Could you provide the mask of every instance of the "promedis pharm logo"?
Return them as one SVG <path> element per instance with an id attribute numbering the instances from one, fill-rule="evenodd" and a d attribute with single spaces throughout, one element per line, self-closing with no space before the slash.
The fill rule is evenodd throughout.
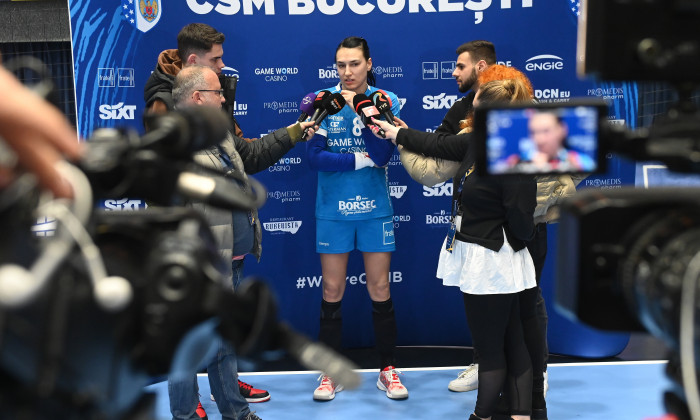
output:
<path id="1" fill-rule="evenodd" d="M 122 0 L 122 11 L 125 18 L 133 27 L 144 33 L 150 30 L 158 23 L 162 14 L 162 0 Z"/>

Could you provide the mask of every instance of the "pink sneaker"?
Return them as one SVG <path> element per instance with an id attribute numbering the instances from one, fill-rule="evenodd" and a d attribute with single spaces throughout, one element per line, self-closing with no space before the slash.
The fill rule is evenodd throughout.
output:
<path id="1" fill-rule="evenodd" d="M 398 376 L 401 372 L 396 369 L 392 366 L 388 366 L 380 372 L 377 384 L 378 389 L 385 391 L 388 398 L 393 399 L 404 399 L 408 398 L 408 392 L 401 382 Z"/>
<path id="2" fill-rule="evenodd" d="M 343 390 L 343 386 L 335 384 L 329 376 L 323 374 L 318 378 L 321 382 L 319 386 L 315 390 L 313 396 L 313 400 L 321 400 L 328 401 L 334 399 L 335 393 Z"/>

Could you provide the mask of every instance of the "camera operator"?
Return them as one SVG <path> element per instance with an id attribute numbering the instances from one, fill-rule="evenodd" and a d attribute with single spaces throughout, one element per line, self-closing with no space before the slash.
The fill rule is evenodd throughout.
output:
<path id="1" fill-rule="evenodd" d="M 0 161 L 0 190 L 11 183 L 17 173 L 17 164 L 23 169 L 33 173 L 42 187 L 51 191 L 56 197 L 69 197 L 74 194 L 55 168 L 55 164 L 66 156 L 71 159 L 78 159 L 82 152 L 75 130 L 71 128 L 64 116 L 55 108 L 25 87 L 6 69 L 0 67 L 0 86 L 4 90 L 0 102 L 0 137 L 13 149 L 16 160 L 12 158 L 10 153 L 1 153 L 3 157 Z"/>
<path id="2" fill-rule="evenodd" d="M 245 190 L 249 189 L 246 174 L 261 171 L 274 164 L 300 140 L 304 129 L 309 128 L 310 135 L 314 134 L 311 121 L 279 129 L 251 143 L 231 134 L 218 146 L 198 152 L 194 158 L 199 165 L 220 171 Z M 262 235 L 257 212 L 222 210 L 199 203 L 192 204 L 202 210 L 217 240 L 220 253 L 224 259 L 233 261 L 228 276 L 233 288 L 240 282 L 243 266 L 243 257 L 250 253 L 260 259 L 261 251 L 260 241 Z M 208 364 L 207 368 L 211 390 L 223 419 L 234 420 L 255 420 L 260 419 L 249 409 L 247 400 L 241 395 L 237 382 L 237 366 L 235 352 L 229 344 L 221 344 L 217 357 Z M 224 99 L 219 78 L 211 68 L 197 65 L 185 67 L 176 77 L 173 88 L 173 97 L 176 108 L 191 106 L 212 106 L 212 112 L 219 112 Z M 169 379 L 170 408 L 174 419 L 196 419 L 199 403 L 196 375 L 182 382 Z"/>

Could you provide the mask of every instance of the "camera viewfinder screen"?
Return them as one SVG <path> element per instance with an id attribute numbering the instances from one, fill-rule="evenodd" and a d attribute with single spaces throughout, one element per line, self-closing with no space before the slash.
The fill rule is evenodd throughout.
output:
<path id="1" fill-rule="evenodd" d="M 597 170 L 599 109 L 592 106 L 575 106 L 575 107 L 507 109 L 489 109 L 486 119 L 487 138 L 486 147 L 487 172 L 492 174 L 525 173 L 562 173 L 593 172 Z"/>

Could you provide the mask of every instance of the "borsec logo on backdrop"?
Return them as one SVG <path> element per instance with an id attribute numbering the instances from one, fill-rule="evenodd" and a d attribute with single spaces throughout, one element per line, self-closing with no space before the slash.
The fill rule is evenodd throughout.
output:
<path id="1" fill-rule="evenodd" d="M 154 27 L 159 21 L 162 14 L 162 4 L 161 0 L 122 0 L 122 14 L 130 25 L 140 31 L 145 33 Z"/>
<path id="2" fill-rule="evenodd" d="M 325 68 L 327 69 L 319 69 L 319 79 L 327 82 L 336 81 L 340 78 L 337 71 L 337 66 L 338 65 L 334 64 Z"/>
<path id="3" fill-rule="evenodd" d="M 564 66 L 564 63 L 562 58 L 554 55 L 548 54 L 537 55 L 526 60 L 525 69 L 530 72 L 537 71 L 541 71 L 562 70 Z"/>
<path id="4" fill-rule="evenodd" d="M 426 215 L 426 225 L 435 227 L 437 226 L 442 227 L 445 225 L 450 223 L 451 215 L 444 210 Z"/>

